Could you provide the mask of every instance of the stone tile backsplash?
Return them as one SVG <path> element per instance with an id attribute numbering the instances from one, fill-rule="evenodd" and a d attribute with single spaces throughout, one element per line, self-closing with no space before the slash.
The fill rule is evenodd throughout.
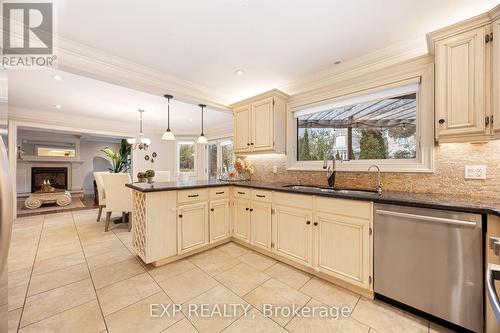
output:
<path id="1" fill-rule="evenodd" d="M 500 196 L 500 141 L 493 141 L 483 144 L 456 143 L 452 144 L 442 144 L 435 147 L 435 173 L 381 173 L 382 188 L 387 191 L 398 191 L 422 193 L 438 193 L 496 197 Z M 280 182 L 295 183 L 299 181 L 303 184 L 327 185 L 325 173 L 320 171 L 286 171 L 286 155 L 278 154 L 260 155 L 250 155 L 246 157 L 254 163 L 256 171 L 251 180 L 271 182 Z M 366 172 L 337 172 L 336 187 L 363 188 L 375 188 L 376 174 Z M 477 164 L 483 164 L 487 166 L 487 180 L 470 180 L 464 178 L 464 166 Z M 273 174 L 273 165 L 278 166 L 278 174 Z"/>

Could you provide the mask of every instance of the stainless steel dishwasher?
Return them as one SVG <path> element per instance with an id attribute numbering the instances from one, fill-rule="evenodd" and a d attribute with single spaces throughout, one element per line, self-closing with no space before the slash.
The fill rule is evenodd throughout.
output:
<path id="1" fill-rule="evenodd" d="M 476 214 L 393 205 L 375 204 L 374 217 L 374 292 L 378 294 L 478 333 L 483 331 L 483 279 L 482 222 L 481 215 Z"/>

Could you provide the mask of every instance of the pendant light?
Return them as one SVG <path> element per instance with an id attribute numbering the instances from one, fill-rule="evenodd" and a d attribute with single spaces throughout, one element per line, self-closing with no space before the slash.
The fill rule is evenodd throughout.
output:
<path id="1" fill-rule="evenodd" d="M 128 137 L 127 141 L 131 146 L 132 144 L 132 148 L 134 151 L 137 147 L 141 150 L 147 150 L 150 144 L 151 144 L 151 140 L 150 139 L 143 136 L 144 135 L 143 130 L 143 114 L 145 111 L 141 109 L 137 110 L 140 114 L 140 132 L 139 132 L 137 137 L 129 138 Z"/>
<path id="2" fill-rule="evenodd" d="M 167 130 L 163 133 L 162 138 L 162 140 L 166 140 L 170 141 L 175 140 L 175 137 L 173 133 L 171 132 L 170 127 L 170 100 L 174 97 L 171 95 L 164 95 L 165 98 L 167 98 Z"/>
<path id="3" fill-rule="evenodd" d="M 203 120 L 203 114 L 204 108 L 207 106 L 204 104 L 199 104 L 199 105 L 201 109 L 201 135 L 198 137 L 197 142 L 197 143 L 202 144 L 207 144 L 208 142 L 205 136 L 204 135 L 203 131 L 204 127 Z"/>

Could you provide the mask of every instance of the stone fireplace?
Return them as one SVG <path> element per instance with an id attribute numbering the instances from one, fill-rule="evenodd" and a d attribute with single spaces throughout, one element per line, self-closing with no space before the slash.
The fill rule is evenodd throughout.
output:
<path id="1" fill-rule="evenodd" d="M 31 167 L 31 193 L 41 189 L 41 184 L 46 180 L 50 181 L 50 184 L 57 189 L 68 190 L 68 167 Z"/>

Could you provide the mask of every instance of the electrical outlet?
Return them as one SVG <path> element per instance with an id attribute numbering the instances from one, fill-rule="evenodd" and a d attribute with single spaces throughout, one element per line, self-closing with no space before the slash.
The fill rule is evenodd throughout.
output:
<path id="1" fill-rule="evenodd" d="M 466 165 L 465 168 L 465 179 L 486 179 L 486 165 Z"/>
<path id="2" fill-rule="evenodd" d="M 278 170 L 276 165 L 274 165 L 273 168 L 273 173 L 276 174 L 277 174 Z"/>

